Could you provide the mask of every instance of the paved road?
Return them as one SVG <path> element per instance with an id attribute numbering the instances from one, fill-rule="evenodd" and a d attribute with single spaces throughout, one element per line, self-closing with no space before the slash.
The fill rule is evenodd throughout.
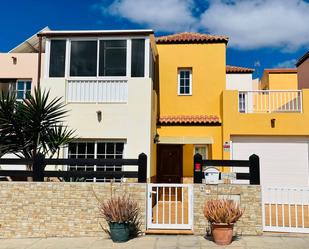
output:
<path id="1" fill-rule="evenodd" d="M 0 249 L 49 249 L 53 248 L 58 249 L 117 249 L 117 248 L 122 249 L 205 249 L 221 248 L 242 249 L 289 249 L 287 248 L 296 249 L 309 249 L 309 236 L 262 236 L 258 237 L 254 236 L 243 236 L 237 239 L 230 245 L 225 247 L 221 246 L 218 246 L 211 241 L 199 236 L 156 236 L 144 236 L 125 243 L 115 244 L 110 239 L 94 237 L 88 238 L 57 238 L 35 239 L 0 239 Z"/>

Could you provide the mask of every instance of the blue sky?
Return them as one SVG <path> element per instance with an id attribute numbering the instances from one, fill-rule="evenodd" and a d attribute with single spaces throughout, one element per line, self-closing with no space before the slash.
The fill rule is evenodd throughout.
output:
<path id="1" fill-rule="evenodd" d="M 263 68 L 284 67 L 291 67 L 309 48 L 309 0 L 166 0 L 38 0 L 1 0 L 0 5 L 2 12 L 0 18 L 0 28 L 1 32 L 0 47 L 0 52 L 6 52 L 39 30 L 46 26 L 56 30 L 67 29 L 123 29 L 150 28 L 154 29 L 157 35 L 186 31 L 194 31 L 215 34 L 226 35 L 230 37 L 227 53 L 227 64 L 250 67 L 260 63 L 259 74 L 262 73 Z"/>

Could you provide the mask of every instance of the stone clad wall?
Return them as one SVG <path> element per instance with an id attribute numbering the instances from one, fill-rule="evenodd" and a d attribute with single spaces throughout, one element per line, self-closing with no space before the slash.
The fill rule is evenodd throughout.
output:
<path id="1" fill-rule="evenodd" d="M 98 201 L 95 196 L 102 200 L 107 200 L 113 195 L 115 196 L 127 193 L 139 203 L 141 209 L 142 227 L 143 232 L 146 228 L 146 210 L 147 194 L 146 196 L 147 185 L 139 183 L 90 183 L 36 182 L 0 182 L 0 238 L 55 237 L 100 236 L 105 236 L 100 224 L 107 225 L 103 219 L 99 217 Z M 202 184 L 193 184 L 193 214 L 194 218 L 193 227 L 194 234 L 205 234 L 208 227 L 208 224 L 203 214 L 203 209 L 205 201 L 210 199 L 224 197 L 231 197 L 240 200 L 241 207 L 245 208 L 245 213 L 234 229 L 237 234 L 247 234 L 254 235 L 262 233 L 261 191 L 260 186 L 245 185 L 223 185 L 213 186 Z"/>
<path id="2" fill-rule="evenodd" d="M 230 198 L 239 201 L 241 206 L 245 211 L 242 217 L 236 224 L 234 230 L 235 234 L 242 235 L 262 235 L 262 214 L 261 191 L 261 187 L 253 185 L 230 185 L 224 184 L 216 185 L 194 184 L 194 215 L 194 233 L 201 234 L 205 234 L 209 229 L 208 223 L 203 214 L 203 212 L 205 201 L 212 199 L 225 198 Z"/>
<path id="3" fill-rule="evenodd" d="M 129 193 L 131 197 L 139 202 L 141 211 L 143 229 L 145 229 L 146 192 L 146 184 L 140 184 L 128 183 L 124 184 L 116 183 L 73 183 L 51 182 L 33 183 L 35 182 L 0 182 L 0 238 L 44 237 L 50 237 L 59 236 L 63 237 L 86 236 L 105 236 L 100 224 L 107 225 L 99 216 L 98 202 L 94 194 L 94 191 L 99 198 L 105 200 L 111 197 L 111 193 L 116 194 Z"/>

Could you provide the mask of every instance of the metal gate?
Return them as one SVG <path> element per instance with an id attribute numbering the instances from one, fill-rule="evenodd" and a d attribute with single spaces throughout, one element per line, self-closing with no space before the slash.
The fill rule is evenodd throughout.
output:
<path id="1" fill-rule="evenodd" d="M 192 206 L 193 202 L 192 185 L 188 184 L 148 184 L 148 188 L 147 219 L 147 229 L 192 229 L 193 212 L 193 208 Z"/>
<path id="2" fill-rule="evenodd" d="M 265 231 L 286 232 L 309 233 L 309 187 L 300 188 L 300 187 L 291 188 L 283 187 L 265 187 L 262 191 L 262 197 L 263 229 Z"/>

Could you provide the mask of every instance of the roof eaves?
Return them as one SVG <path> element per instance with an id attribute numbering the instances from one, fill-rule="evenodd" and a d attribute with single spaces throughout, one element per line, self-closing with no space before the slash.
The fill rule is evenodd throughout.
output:
<path id="1" fill-rule="evenodd" d="M 296 63 L 297 68 L 299 66 L 309 58 L 309 51 L 303 55 Z"/>

